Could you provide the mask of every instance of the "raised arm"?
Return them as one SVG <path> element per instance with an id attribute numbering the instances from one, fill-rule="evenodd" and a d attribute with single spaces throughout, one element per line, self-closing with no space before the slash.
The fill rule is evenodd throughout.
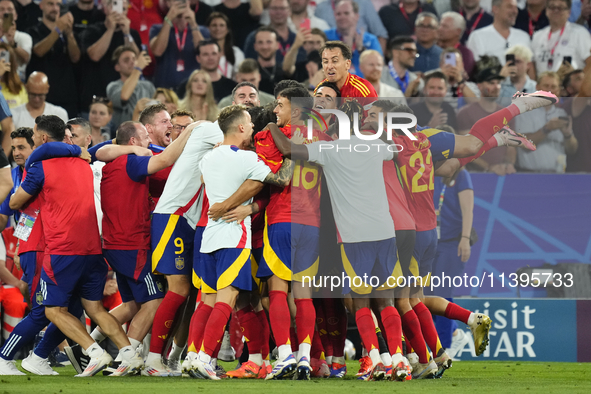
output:
<path id="1" fill-rule="evenodd" d="M 292 144 L 290 140 L 280 131 L 277 125 L 273 123 L 269 123 L 266 128 L 270 131 L 274 141 L 278 149 L 286 158 L 296 160 L 301 159 L 308 160 L 308 152 L 307 148 L 303 145 Z"/>
<path id="2" fill-rule="evenodd" d="M 181 133 L 179 137 L 166 148 L 162 153 L 151 158 L 148 164 L 148 173 L 153 174 L 174 164 L 182 152 L 187 142 L 193 131 L 197 126 L 207 121 L 199 121 L 191 124 Z"/>

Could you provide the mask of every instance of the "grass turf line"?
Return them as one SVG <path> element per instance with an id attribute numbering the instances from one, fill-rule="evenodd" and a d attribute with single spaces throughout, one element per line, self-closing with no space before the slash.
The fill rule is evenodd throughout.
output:
<path id="1" fill-rule="evenodd" d="M 95 393 L 124 394 L 173 393 L 223 393 L 258 394 L 278 392 L 293 394 L 308 394 L 316 392 L 345 394 L 391 391 L 405 391 L 413 394 L 428 393 L 509 393 L 551 393 L 562 392 L 588 394 L 591 390 L 591 365 L 582 363 L 506 362 L 482 361 L 472 362 L 464 361 L 454 363 L 453 367 L 445 373 L 443 379 L 400 382 L 365 382 L 355 380 L 355 374 L 360 366 L 357 361 L 347 361 L 348 373 L 345 379 L 314 379 L 310 382 L 290 381 L 273 381 L 226 379 L 219 381 L 209 381 L 186 378 L 130 377 L 108 377 L 100 375 L 90 378 L 74 378 L 75 371 L 72 367 L 56 368 L 61 376 L 0 376 L 0 394 L 11 393 L 79 393 L 88 394 Z M 234 367 L 236 363 L 221 363 L 227 371 Z"/>

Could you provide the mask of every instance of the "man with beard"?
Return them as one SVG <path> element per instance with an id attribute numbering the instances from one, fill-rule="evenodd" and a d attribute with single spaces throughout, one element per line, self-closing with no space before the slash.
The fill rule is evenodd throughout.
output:
<path id="1" fill-rule="evenodd" d="M 410 106 L 417 118 L 418 124 L 426 126 L 430 128 L 436 128 L 441 125 L 448 125 L 456 129 L 456 115 L 454 110 L 451 105 L 444 101 L 447 90 L 447 79 L 443 73 L 438 71 L 435 71 L 428 74 L 425 78 L 425 82 L 424 93 L 425 99 L 418 103 Z"/>
<path id="2" fill-rule="evenodd" d="M 258 55 L 257 60 L 261 76 L 261 80 L 259 85 L 259 89 L 267 93 L 272 94 L 274 90 L 274 85 L 278 82 L 284 79 L 284 75 L 282 65 L 277 62 L 276 54 L 278 50 L 278 45 L 277 34 L 271 27 L 260 27 L 255 34 L 255 50 Z"/>

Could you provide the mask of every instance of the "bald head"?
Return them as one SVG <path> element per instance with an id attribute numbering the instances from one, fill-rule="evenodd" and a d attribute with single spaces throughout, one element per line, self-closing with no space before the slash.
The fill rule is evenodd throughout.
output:
<path id="1" fill-rule="evenodd" d="M 44 106 L 46 97 L 49 91 L 49 85 L 47 75 L 41 72 L 33 72 L 29 77 L 27 81 L 26 88 L 28 95 L 29 102 L 29 106 L 35 109 L 40 109 Z"/>

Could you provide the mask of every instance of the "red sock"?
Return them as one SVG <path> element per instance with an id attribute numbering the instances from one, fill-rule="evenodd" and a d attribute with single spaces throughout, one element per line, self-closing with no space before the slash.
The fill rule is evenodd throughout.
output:
<path id="1" fill-rule="evenodd" d="M 152 333 L 150 347 L 150 352 L 161 354 L 163 350 L 169 332 L 175 317 L 177 310 L 186 299 L 185 297 L 170 291 L 168 291 L 165 296 L 162 302 L 158 308 L 153 320 Z"/>
<path id="2" fill-rule="evenodd" d="M 468 324 L 468 320 L 472 312 L 461 307 L 453 302 L 449 302 L 446 308 L 444 315 L 446 318 L 461 321 L 466 324 Z"/>
<path id="3" fill-rule="evenodd" d="M 356 312 L 356 321 L 359 333 L 361 337 L 362 342 L 368 353 L 374 349 L 379 349 L 378 339 L 375 330 L 375 325 L 369 308 L 365 307 L 366 308 L 362 308 Z"/>
<path id="4" fill-rule="evenodd" d="M 332 302 L 332 299 L 315 299 L 314 304 L 316 308 L 316 322 L 317 330 L 315 333 L 315 338 L 317 334 L 320 341 L 326 358 L 333 355 L 332 341 L 328 334 L 327 325 L 324 307 L 325 301 L 329 301 Z M 312 350 L 314 352 L 314 344 Z"/>
<path id="5" fill-rule="evenodd" d="M 310 354 L 311 358 L 316 359 L 325 359 L 325 357 L 323 345 L 321 341 L 319 332 L 315 329 Z"/>
<path id="6" fill-rule="evenodd" d="M 469 134 L 473 135 L 486 144 L 489 139 L 504 126 L 508 124 L 514 117 L 520 114 L 518 107 L 513 104 L 508 107 L 493 113 L 477 121 L 471 129 Z"/>
<path id="7" fill-rule="evenodd" d="M 384 328 L 385 335 L 389 348 L 390 354 L 402 353 L 402 332 L 401 319 L 397 310 L 394 307 L 390 306 L 383 309 L 381 313 L 381 320 L 383 324 Z"/>
<path id="8" fill-rule="evenodd" d="M 316 314 L 312 299 L 295 299 L 295 302 L 297 309 L 295 318 L 299 342 L 297 343 L 304 343 L 311 344 L 314 336 Z"/>
<path id="9" fill-rule="evenodd" d="M 421 329 L 421 324 L 414 310 L 411 310 L 403 315 L 401 319 L 405 335 L 405 337 L 410 343 L 414 352 L 418 355 L 420 364 L 424 364 L 429 362 L 429 357 L 427 348 Z"/>
<path id="10" fill-rule="evenodd" d="M 203 336 L 207 322 L 211 313 L 213 309 L 212 307 L 201 302 L 193 314 L 191 320 L 189 329 L 188 344 L 189 344 L 188 351 L 192 351 L 197 353 L 201 347 L 203 340 Z"/>
<path id="11" fill-rule="evenodd" d="M 259 354 L 263 352 L 261 350 L 263 341 L 262 336 L 262 328 L 259 321 L 259 319 L 250 305 L 238 311 L 236 315 L 246 342 L 248 346 L 249 354 Z"/>
<path id="12" fill-rule="evenodd" d="M 290 327 L 290 331 L 289 329 L 290 335 L 290 341 L 292 352 L 294 352 L 294 353 L 298 351 L 298 338 L 295 327 Z"/>
<path id="13" fill-rule="evenodd" d="M 233 309 L 228 304 L 221 302 L 216 302 L 207 323 L 203 338 L 203 344 L 200 350 L 202 350 L 213 358 L 217 346 L 221 344 L 224 333 L 225 327 Z"/>
<path id="14" fill-rule="evenodd" d="M 261 352 L 263 359 L 267 359 L 270 350 L 269 345 L 270 331 L 269 324 L 265 310 L 260 310 L 262 311 L 256 312 L 257 318 L 259 319 L 259 323 L 261 327 L 261 336 L 262 341 Z"/>
<path id="15" fill-rule="evenodd" d="M 344 349 L 346 338 L 348 320 L 346 310 L 340 299 L 333 299 L 332 308 L 326 308 L 326 318 L 328 326 L 328 330 L 329 334 L 332 339 L 333 357 L 344 357 Z"/>
<path id="16" fill-rule="evenodd" d="M 277 347 L 290 343 L 290 324 L 291 320 L 287 300 L 287 296 L 286 292 L 280 291 L 270 291 L 269 294 L 270 301 L 269 314 L 270 324 L 273 334 L 275 342 Z"/>
<path id="17" fill-rule="evenodd" d="M 464 166 L 469 163 L 475 160 L 491 149 L 498 147 L 498 143 L 497 139 L 493 136 L 489 138 L 489 139 L 481 148 L 475 155 L 469 157 L 461 158 L 458 159 L 460 163 L 461 166 Z"/>
<path id="18" fill-rule="evenodd" d="M 435 358 L 442 347 L 440 342 L 439 337 L 434 324 L 432 316 L 430 312 L 426 306 L 421 302 L 412 308 L 415 312 L 420 322 L 421 330 L 426 341 L 433 354 Z"/>

